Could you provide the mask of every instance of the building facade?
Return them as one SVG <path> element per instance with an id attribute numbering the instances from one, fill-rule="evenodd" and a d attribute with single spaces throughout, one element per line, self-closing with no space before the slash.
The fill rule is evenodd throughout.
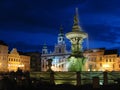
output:
<path id="1" fill-rule="evenodd" d="M 52 53 L 48 53 L 48 49 L 46 44 L 45 43 L 42 49 L 41 62 L 41 71 L 47 71 L 48 69 L 48 61 L 46 60 L 50 59 L 54 60 L 52 62 L 52 67 L 51 67 L 53 71 L 67 71 L 67 68 L 66 59 L 70 54 L 66 49 L 65 36 L 64 35 L 62 25 L 60 28 L 60 33 L 58 34 L 57 43 L 54 47 L 54 51 Z"/>
<path id="2" fill-rule="evenodd" d="M 2 41 L 0 39 L 0 71 L 3 72 L 5 71 L 6 73 L 8 70 L 8 63 L 7 65 L 8 61 L 8 45 Z"/>
<path id="3" fill-rule="evenodd" d="M 25 55 L 24 53 L 18 52 L 16 48 L 13 48 L 9 54 L 8 55 L 8 71 L 17 71 L 18 69 L 18 68 L 22 70 L 23 71 L 30 71 L 30 56 Z"/>
<path id="4" fill-rule="evenodd" d="M 30 69 L 31 73 L 33 70 L 34 72 L 37 71 L 41 71 L 41 53 L 37 52 L 27 52 L 26 55 L 29 55 L 31 57 L 30 60 Z"/>
<path id="5" fill-rule="evenodd" d="M 87 66 L 86 64 L 86 70 L 89 71 L 120 71 L 120 58 L 118 54 L 118 52 L 116 49 L 108 50 L 104 49 L 106 48 L 99 48 L 95 49 L 91 49 L 84 51 L 84 56 L 85 54 L 88 58 L 87 63 L 86 61 Z"/>
<path id="6" fill-rule="evenodd" d="M 8 49 L 8 45 L 6 44 L 2 41 L 0 41 L 0 72 L 4 72 L 17 71 L 18 68 L 22 69 L 24 71 L 30 71 L 30 56 L 28 56 L 23 53 L 18 52 L 16 48 L 13 48 L 10 52 L 9 54 Z"/>
<path id="7" fill-rule="evenodd" d="M 106 48 L 95 48 L 97 49 L 93 49 L 85 50 L 83 53 L 84 55 L 87 59 L 85 66 L 85 71 L 120 71 L 120 58 L 117 50 L 116 49 L 108 50 L 104 49 Z M 47 71 L 48 67 L 47 64 L 48 64 L 47 60 L 50 59 L 52 59 L 53 60 L 52 65 L 52 70 L 55 71 L 67 71 L 67 59 L 70 55 L 70 53 L 64 54 L 65 53 L 61 54 L 43 54 L 42 57 L 42 71 Z"/>

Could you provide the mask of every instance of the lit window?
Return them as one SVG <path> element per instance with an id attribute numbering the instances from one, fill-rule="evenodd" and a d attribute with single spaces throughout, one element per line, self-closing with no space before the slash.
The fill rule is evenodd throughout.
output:
<path id="1" fill-rule="evenodd" d="M 111 62 L 111 59 L 109 59 L 109 62 Z"/>
<path id="2" fill-rule="evenodd" d="M 102 61 L 102 57 L 100 57 L 100 61 Z"/>
<path id="3" fill-rule="evenodd" d="M 108 59 L 106 59 L 106 62 L 108 62 Z"/>
<path id="4" fill-rule="evenodd" d="M 114 65 L 113 63 L 113 67 L 114 69 Z"/>

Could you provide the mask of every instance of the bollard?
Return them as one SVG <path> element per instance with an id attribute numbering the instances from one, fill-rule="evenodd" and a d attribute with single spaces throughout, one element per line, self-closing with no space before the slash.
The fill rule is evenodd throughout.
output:
<path id="1" fill-rule="evenodd" d="M 80 86 L 81 84 L 81 73 L 80 72 L 76 72 L 76 86 Z"/>
<path id="2" fill-rule="evenodd" d="M 99 77 L 93 77 L 93 88 L 99 88 L 100 87 L 99 82 Z"/>
<path id="3" fill-rule="evenodd" d="M 52 70 L 50 73 L 50 84 L 54 85 L 55 84 L 54 79 L 54 72 Z"/>
<path id="4" fill-rule="evenodd" d="M 103 85 L 108 85 L 108 78 L 107 74 L 108 74 L 106 70 L 104 73 L 103 71 L 103 81 L 104 79 Z"/>

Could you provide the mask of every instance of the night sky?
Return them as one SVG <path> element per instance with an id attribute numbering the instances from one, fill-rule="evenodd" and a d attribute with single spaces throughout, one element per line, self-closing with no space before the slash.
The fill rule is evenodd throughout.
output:
<path id="1" fill-rule="evenodd" d="M 89 46 L 89 48 L 104 48 L 102 47 L 109 48 L 120 48 L 120 1 L 118 0 L 0 0 L 0 39 L 4 41 L 9 45 L 9 49 L 13 48 L 14 47 L 22 51 L 41 51 L 41 46 L 45 43 L 50 47 L 54 46 L 57 42 L 57 36 L 59 32 L 59 29 L 62 24 L 64 32 L 65 33 L 69 32 L 72 30 L 73 22 L 73 18 L 75 13 L 75 9 L 77 6 L 79 14 L 80 25 L 85 32 L 88 33 L 89 37 L 89 43 L 86 41 Z M 66 39 L 66 42 L 68 46 L 70 46 L 70 42 Z"/>

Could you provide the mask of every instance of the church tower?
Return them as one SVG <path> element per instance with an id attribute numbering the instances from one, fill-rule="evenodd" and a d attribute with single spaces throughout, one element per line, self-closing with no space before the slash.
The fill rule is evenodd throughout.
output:
<path id="1" fill-rule="evenodd" d="M 42 54 L 48 54 L 48 51 L 47 46 L 48 45 L 44 44 L 42 50 Z"/>
<path id="2" fill-rule="evenodd" d="M 58 44 L 65 44 L 65 40 L 64 37 L 65 39 L 62 26 L 62 24 L 60 28 L 60 33 L 58 35 Z"/>
<path id="3" fill-rule="evenodd" d="M 66 53 L 67 52 L 66 49 L 65 38 L 65 34 L 64 36 L 62 25 L 60 28 L 60 33 L 58 35 L 58 44 L 56 45 L 55 46 L 54 52 L 55 54 L 60 53 Z"/>

